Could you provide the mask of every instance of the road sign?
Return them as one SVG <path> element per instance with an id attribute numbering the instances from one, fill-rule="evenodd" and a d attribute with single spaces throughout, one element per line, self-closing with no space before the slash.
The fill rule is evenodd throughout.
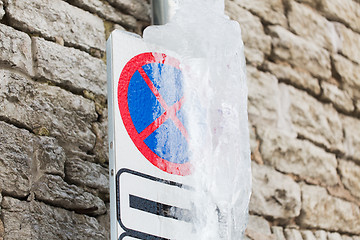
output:
<path id="1" fill-rule="evenodd" d="M 183 109 L 186 100 L 182 89 L 183 77 L 180 61 L 175 54 L 160 47 L 146 43 L 138 36 L 121 31 L 114 31 L 108 41 L 107 50 L 108 80 L 109 131 L 110 185 L 111 239 L 192 239 L 192 215 L 190 198 L 193 190 L 190 185 L 191 167 L 188 155 L 188 134 Z"/>

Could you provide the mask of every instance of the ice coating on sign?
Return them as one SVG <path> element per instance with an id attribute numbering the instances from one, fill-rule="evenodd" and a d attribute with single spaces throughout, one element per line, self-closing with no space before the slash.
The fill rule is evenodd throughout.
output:
<path id="1" fill-rule="evenodd" d="M 188 137 L 189 160 L 192 166 L 192 182 L 196 190 L 193 197 L 193 215 L 192 222 L 197 239 L 228 239 L 235 240 L 242 239 L 246 227 L 251 189 L 251 175 L 249 138 L 247 112 L 247 92 L 245 62 L 241 37 L 241 31 L 239 25 L 224 15 L 224 2 L 219 0 L 181 0 L 176 14 L 171 22 L 163 26 L 152 26 L 145 29 L 144 34 L 145 41 L 159 45 L 176 53 L 181 63 L 180 68 L 183 74 L 183 82 L 182 86 L 185 100 L 181 112 L 185 119 Z M 171 92 L 175 90 L 167 89 Z"/>

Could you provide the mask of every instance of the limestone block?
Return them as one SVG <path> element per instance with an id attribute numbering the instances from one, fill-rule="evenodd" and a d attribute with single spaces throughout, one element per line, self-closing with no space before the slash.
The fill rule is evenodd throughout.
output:
<path id="1" fill-rule="evenodd" d="M 119 8 L 140 20 L 149 21 L 150 19 L 150 7 L 147 1 L 139 0 L 107 0 L 109 3 Z"/>
<path id="2" fill-rule="evenodd" d="M 358 32 L 360 32 L 360 3 L 352 0 L 317 0 L 316 3 L 320 8 L 320 9 L 327 18 L 333 20 L 342 22 L 349 26 L 354 30 Z"/>
<path id="3" fill-rule="evenodd" d="M 360 64 L 360 34 L 352 31 L 351 29 L 347 28 L 343 25 L 336 22 L 335 26 L 341 40 L 341 45 L 340 52 L 350 59 Z"/>
<path id="4" fill-rule="evenodd" d="M 323 81 L 321 84 L 321 87 L 323 91 L 322 94 L 322 98 L 327 101 L 330 101 L 336 108 L 341 110 L 342 111 L 349 113 L 353 112 L 355 109 L 351 96 L 346 92 L 341 90 L 336 86 L 328 82 Z"/>
<path id="5" fill-rule="evenodd" d="M 69 0 L 67 1 L 73 5 L 74 5 L 91 12 L 94 13 L 107 20 L 127 26 L 134 28 L 136 27 L 137 22 L 135 18 L 131 15 L 125 14 L 117 9 L 111 6 L 107 1 L 97 0 Z"/>
<path id="6" fill-rule="evenodd" d="M 96 141 L 95 146 L 93 150 L 95 157 L 96 162 L 99 163 L 104 164 L 109 162 L 108 152 L 109 154 L 108 145 L 108 111 L 105 107 L 102 112 L 101 119 L 100 121 L 93 123 L 92 127 L 93 131 L 96 135 Z"/>
<path id="7" fill-rule="evenodd" d="M 264 58 L 264 54 L 266 55 L 270 55 L 271 49 L 271 37 L 265 34 L 262 23 L 259 18 L 253 15 L 248 11 L 245 10 L 241 7 L 235 3 L 231 1 L 226 1 L 226 14 L 230 16 L 230 18 L 240 23 L 242 34 L 242 38 L 244 43 L 245 49 L 252 49 L 252 52 L 247 51 L 246 58 L 251 62 L 256 62 L 257 57 L 261 52 L 262 57 L 261 64 Z"/>
<path id="8" fill-rule="evenodd" d="M 334 233 L 330 233 L 326 234 L 329 236 L 327 236 L 327 240 L 343 240 L 340 234 L 335 232 Z"/>
<path id="9" fill-rule="evenodd" d="M 343 82 L 343 88 L 353 96 L 351 97 L 357 98 L 355 99 L 360 99 L 360 84 L 359 77 L 360 69 L 360 65 L 352 62 L 344 57 L 340 55 L 334 55 L 333 58 L 333 64 L 334 62 L 335 69 L 339 75 L 340 75 Z"/>
<path id="10" fill-rule="evenodd" d="M 259 49 L 249 48 L 245 47 L 244 49 L 244 53 L 247 63 L 249 63 L 254 66 L 261 66 L 264 61 L 265 55 L 262 51 L 258 50 Z"/>
<path id="11" fill-rule="evenodd" d="M 279 94 L 278 83 L 277 79 L 272 74 L 266 73 L 260 71 L 255 68 L 247 66 L 247 71 L 248 95 L 248 111 L 251 119 L 251 115 L 261 118 L 271 120 L 276 120 L 277 116 L 279 101 Z"/>
<path id="12" fill-rule="evenodd" d="M 360 199 L 360 166 L 359 166 L 354 163 L 350 161 L 340 160 L 339 163 L 339 168 L 341 176 L 342 181 L 344 185 L 352 194 L 353 195 L 359 199 Z"/>
<path id="13" fill-rule="evenodd" d="M 77 92 L 82 92 L 83 90 L 87 90 L 99 95 L 106 96 L 106 66 L 103 61 L 77 49 L 65 47 L 45 40 L 41 38 L 33 38 L 34 42 L 36 77 L 42 79 L 55 82 L 55 83 L 68 89 L 72 89 Z"/>
<path id="14" fill-rule="evenodd" d="M 34 131 L 43 129 L 48 135 L 56 138 L 61 146 L 66 150 L 67 154 L 84 155 L 85 158 L 87 152 L 93 149 L 95 141 L 95 136 L 91 129 L 91 123 L 97 120 L 94 102 L 77 95 L 72 94 L 58 87 L 51 86 L 34 82 L 18 74 L 10 72 L 6 70 L 0 70 L 0 108 L 0 116 Z"/>
<path id="15" fill-rule="evenodd" d="M 110 221 L 110 203 L 106 203 L 106 207 L 107 209 L 106 214 L 98 216 L 97 219 L 100 225 L 104 228 L 105 232 L 106 239 L 110 239 L 111 224 Z"/>
<path id="16" fill-rule="evenodd" d="M 106 207 L 103 201 L 99 198 L 89 193 L 74 185 L 70 185 L 65 182 L 60 176 L 48 175 L 43 175 L 38 181 L 34 183 L 32 191 L 33 190 L 35 195 L 35 199 L 39 200 L 52 205 L 64 208 L 69 210 L 73 210 L 79 213 L 85 213 L 95 215 L 100 215 L 106 213 Z"/>
<path id="17" fill-rule="evenodd" d="M 295 88 L 284 84 L 280 84 L 280 88 L 282 92 L 281 98 L 281 102 L 290 103 L 282 109 L 285 118 L 291 119 L 293 129 L 301 136 L 314 142 L 323 145 L 327 148 L 336 151 L 344 152 L 343 139 L 343 130 L 339 115 L 333 107 L 329 104 L 325 104 L 321 103 L 306 93 Z"/>
<path id="18" fill-rule="evenodd" d="M 302 238 L 305 240 L 317 240 L 313 233 L 314 232 L 312 232 L 309 230 L 304 230 L 302 231 L 301 232 Z"/>
<path id="19" fill-rule="evenodd" d="M 57 145 L 57 141 L 55 139 L 47 137 L 38 137 L 25 130 L 17 128 L 4 122 L 0 122 L 0 184 L 2 191 L 8 195 L 19 197 L 26 197 L 30 192 L 31 185 L 33 176 L 40 172 L 55 174 L 62 176 L 64 176 L 64 169 L 65 155 L 63 149 Z"/>
<path id="20" fill-rule="evenodd" d="M 0 62 L 12 67 L 12 68 L 16 68 L 30 75 L 34 74 L 33 73 L 32 68 L 31 42 L 30 37 L 26 34 L 22 32 L 16 30 L 6 25 L 0 24 Z"/>
<path id="21" fill-rule="evenodd" d="M 355 240 L 351 237 L 346 235 L 342 235 L 342 240 Z"/>
<path id="22" fill-rule="evenodd" d="M 99 17 L 60 0 L 34 0 L 30 1 L 24 0 L 7 0 L 9 3 L 7 8 L 9 20 L 16 27 L 26 32 L 40 34 L 44 37 L 54 39 L 57 37 L 63 38 L 66 43 L 80 47 L 88 50 L 91 48 L 99 49 L 104 51 L 106 43 L 105 40 L 105 31 L 103 21 Z"/>
<path id="23" fill-rule="evenodd" d="M 81 186 L 85 186 L 93 188 L 98 189 L 103 192 L 108 193 L 109 189 L 108 170 L 104 168 L 98 164 L 84 161 L 77 159 L 73 159 L 66 162 L 65 169 L 66 179 L 71 182 Z"/>
<path id="24" fill-rule="evenodd" d="M 359 119 L 343 116 L 341 120 L 342 120 L 344 128 L 344 133 L 345 137 L 344 141 L 345 151 L 346 156 L 353 159 L 358 162 L 360 162 L 360 123 Z"/>
<path id="25" fill-rule="evenodd" d="M 299 216 L 301 207 L 300 190 L 299 185 L 291 178 L 282 174 L 267 166 L 262 165 L 257 165 L 256 163 L 252 163 L 253 181 L 253 191 L 249 208 L 251 212 L 265 216 L 269 216 L 277 219 L 281 219 Z"/>
<path id="26" fill-rule="evenodd" d="M 295 1 L 290 1 L 290 10 L 288 13 L 288 18 L 290 29 L 298 35 L 314 43 L 331 51 L 337 51 L 340 40 L 336 31 L 334 24 L 330 22 L 324 17 L 317 13 L 316 10 L 306 5 L 298 3 Z"/>
<path id="27" fill-rule="evenodd" d="M 271 229 L 276 240 L 286 240 L 283 230 L 283 228 L 278 226 L 275 226 L 271 227 Z"/>
<path id="28" fill-rule="evenodd" d="M 302 236 L 299 230 L 293 229 L 285 229 L 284 231 L 286 239 L 287 240 L 303 240 Z"/>
<path id="29" fill-rule="evenodd" d="M 1 20 L 5 13 L 4 9 L 3 8 L 3 2 L 4 1 L 0 0 L 0 20 Z"/>
<path id="30" fill-rule="evenodd" d="M 299 68 L 302 68 L 308 71 L 314 76 L 324 79 L 328 79 L 331 75 L 331 71 L 330 56 L 328 52 L 324 49 L 311 42 L 304 39 L 300 37 L 295 35 L 281 26 L 270 26 L 269 29 L 272 36 L 273 51 L 274 55 L 273 58 L 289 62 L 290 64 Z"/>
<path id="31" fill-rule="evenodd" d="M 313 77 L 306 71 L 300 68 L 296 68 L 291 67 L 288 63 L 284 62 L 279 62 L 275 63 L 269 62 L 265 62 L 264 67 L 274 75 L 280 80 L 284 82 L 290 83 L 290 84 L 299 88 L 304 89 L 310 92 L 315 95 L 320 95 L 321 91 L 320 85 L 318 79 L 317 79 Z"/>
<path id="32" fill-rule="evenodd" d="M 261 139 L 261 147 L 260 151 L 264 161 L 270 164 L 281 172 L 290 173 L 297 175 L 305 179 L 312 180 L 322 184 L 325 184 L 330 186 L 334 185 L 338 182 L 337 171 L 337 161 L 335 155 L 326 152 L 322 149 L 307 141 L 294 138 L 286 135 L 274 129 L 262 127 L 263 128 L 258 128 L 258 133 Z"/>
<path id="33" fill-rule="evenodd" d="M 317 230 L 316 232 L 315 230 L 315 235 L 318 240 L 328 240 L 327 237 L 327 232 L 326 232 L 323 230 Z"/>
<path id="34" fill-rule="evenodd" d="M 304 185 L 302 187 L 302 213 L 299 219 L 300 226 L 306 228 L 319 228 L 331 231 L 336 231 L 347 232 L 355 234 L 360 234 L 360 209 L 356 204 L 348 202 L 338 198 L 330 196 L 323 187 Z"/>
<path id="35" fill-rule="evenodd" d="M 22 201 L 9 197 L 4 197 L 2 204 L 2 216 L 4 221 L 5 231 L 4 239 L 10 240 L 27 239 L 72 239 L 76 240 L 91 239 L 105 239 L 105 231 L 95 218 L 84 215 L 77 214 L 72 211 L 68 211 L 60 208 L 49 206 L 41 202 L 33 201 L 30 202 Z"/>
<path id="36" fill-rule="evenodd" d="M 287 21 L 284 12 L 284 8 L 283 4 L 281 0 L 270 0 L 266 1 L 258 0 L 235 0 L 234 2 L 253 13 L 265 21 L 271 24 L 275 24 L 285 26 L 287 25 Z"/>
<path id="37" fill-rule="evenodd" d="M 251 239 L 256 240 L 274 240 L 271 234 L 270 226 L 268 222 L 262 217 L 252 215 L 249 216 L 248 225 L 246 231 L 246 235 L 250 237 Z"/>

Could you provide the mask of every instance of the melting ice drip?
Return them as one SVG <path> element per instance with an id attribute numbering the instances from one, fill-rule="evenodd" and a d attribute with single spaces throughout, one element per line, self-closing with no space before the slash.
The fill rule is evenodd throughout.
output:
<path id="1" fill-rule="evenodd" d="M 163 26 L 150 26 L 144 32 L 145 41 L 161 45 L 177 54 L 180 58 L 183 70 L 183 89 L 186 102 L 183 107 L 184 114 L 187 120 L 187 128 L 189 136 L 189 160 L 193 167 L 192 179 L 196 190 L 193 197 L 194 215 L 193 223 L 196 234 L 196 239 L 242 239 L 246 227 L 251 187 L 250 151 L 247 112 L 247 92 L 245 62 L 241 37 L 241 31 L 239 25 L 224 15 L 224 0 L 179 0 L 179 8 L 171 22 Z"/>

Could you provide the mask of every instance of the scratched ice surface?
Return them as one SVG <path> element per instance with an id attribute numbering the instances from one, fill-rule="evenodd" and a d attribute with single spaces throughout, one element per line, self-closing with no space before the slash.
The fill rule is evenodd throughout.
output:
<path id="1" fill-rule="evenodd" d="M 175 156 L 182 151 L 188 151 L 188 158 L 183 158 L 178 161 L 189 161 L 192 166 L 191 178 L 196 190 L 193 197 L 193 214 L 192 223 L 197 239 L 228 239 L 235 240 L 242 239 L 247 223 L 251 186 L 250 151 L 247 112 L 247 92 L 245 63 L 240 26 L 224 15 L 224 0 L 180 0 L 179 8 L 171 22 L 163 26 L 150 26 L 144 32 L 144 39 L 149 42 L 158 44 L 176 53 L 177 57 L 181 61 L 182 81 L 180 85 L 175 81 L 171 84 L 161 86 L 165 96 L 174 100 L 169 105 L 179 100 L 178 95 L 184 95 L 184 103 L 176 114 L 177 118 L 185 125 L 189 138 L 180 140 L 188 143 L 186 148 L 179 148 L 170 144 L 167 149 Z M 158 128 L 157 151 L 162 151 L 162 146 L 170 139 L 184 138 L 183 134 L 179 133 L 178 126 L 172 122 L 167 125 L 163 125 L 164 130 Z M 173 75 L 174 69 L 169 68 L 169 75 Z M 166 75 L 166 69 L 161 73 Z M 160 132 L 166 131 L 166 135 Z"/>

